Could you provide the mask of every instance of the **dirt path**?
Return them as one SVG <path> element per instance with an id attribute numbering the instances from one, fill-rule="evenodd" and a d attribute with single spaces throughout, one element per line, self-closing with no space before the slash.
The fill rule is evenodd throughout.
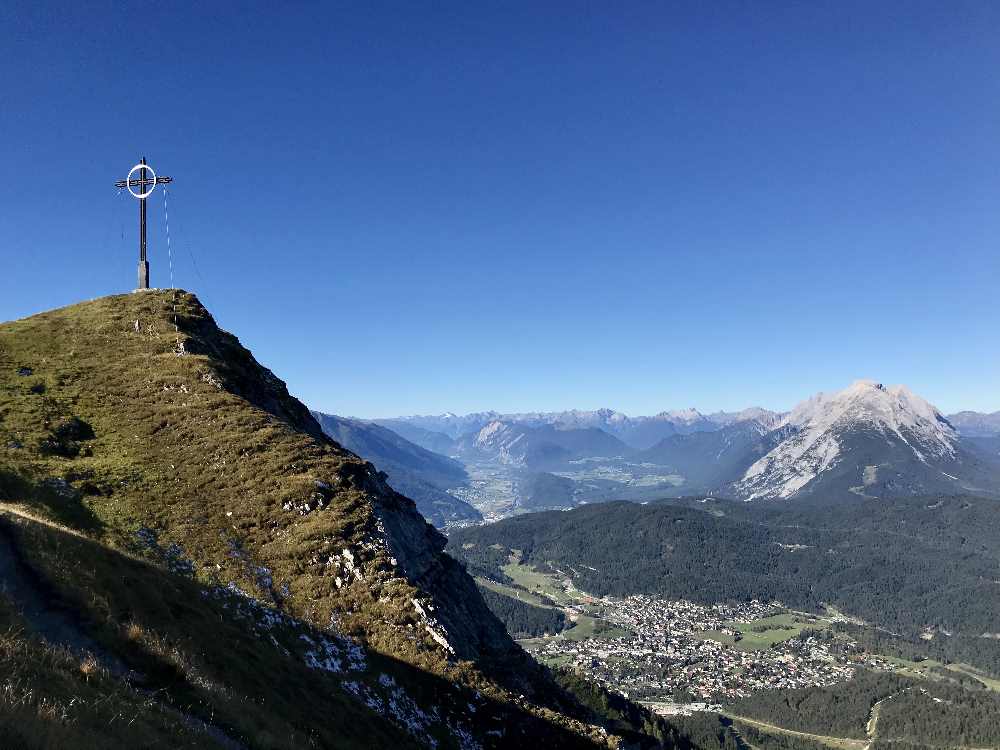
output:
<path id="1" fill-rule="evenodd" d="M 882 703 L 886 699 L 884 698 L 879 700 L 872 706 L 868 720 L 866 724 L 866 733 L 869 739 L 869 746 L 873 740 L 874 741 L 876 734 L 877 724 Z"/>
<path id="2" fill-rule="evenodd" d="M 88 653 L 93 655 L 117 677 L 125 676 L 130 672 L 125 665 L 86 634 L 74 612 L 58 605 L 56 597 L 25 563 L 20 554 L 10 526 L 11 520 L 0 512 L 0 589 L 20 608 L 20 613 L 33 632 L 52 644 L 64 646 L 82 657 Z"/>
<path id="3" fill-rule="evenodd" d="M 882 704 L 887 698 L 883 698 L 876 702 L 872 707 L 866 727 L 866 733 L 869 740 L 867 745 L 865 746 L 866 750 L 870 750 L 871 746 L 874 742 L 876 738 L 877 725 Z"/>
<path id="4" fill-rule="evenodd" d="M 873 704 L 866 727 L 866 733 L 869 740 L 864 750 L 870 750 L 871 746 L 877 738 L 877 726 L 883 704 L 914 688 L 914 685 L 885 697 Z"/>

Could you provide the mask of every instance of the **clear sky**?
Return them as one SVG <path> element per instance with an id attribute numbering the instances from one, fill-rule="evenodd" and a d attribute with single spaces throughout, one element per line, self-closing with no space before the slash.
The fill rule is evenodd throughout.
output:
<path id="1" fill-rule="evenodd" d="M 175 283 L 192 291 L 311 407 L 351 415 L 612 407 L 635 415 L 691 405 L 708 411 L 758 405 L 781 409 L 816 391 L 839 388 L 860 377 L 906 383 L 944 409 L 1000 410 L 1000 4 L 993 2 L 392 3 L 42 3 L 9 1 L 0 6 L 0 320 L 133 288 L 137 245 L 136 201 L 112 187 L 142 155 L 175 181 L 168 196 Z M 152 283 L 169 286 L 161 193 L 150 198 Z"/>

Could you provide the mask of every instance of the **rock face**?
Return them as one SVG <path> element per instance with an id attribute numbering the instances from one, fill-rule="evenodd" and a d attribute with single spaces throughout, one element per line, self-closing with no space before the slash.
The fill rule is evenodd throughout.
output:
<path id="1" fill-rule="evenodd" d="M 937 409 L 904 386 L 886 386 L 871 380 L 859 380 L 844 390 L 830 394 L 821 393 L 795 407 L 777 426 L 781 440 L 748 468 L 734 487 L 737 494 L 747 499 L 770 498 L 784 499 L 810 493 L 844 491 L 874 497 L 940 491 L 974 491 L 992 488 L 997 478 L 994 472 L 963 447 L 957 431 Z"/>
<path id="2" fill-rule="evenodd" d="M 36 513 L 81 531 L 104 543 L 130 549 L 139 530 L 150 530 L 160 547 L 175 550 L 202 585 L 233 590 L 309 626 L 351 638 L 372 654 L 383 654 L 430 677 L 421 710 L 428 714 L 458 699 L 448 691 L 473 690 L 490 701 L 492 718 L 527 728 L 506 733 L 504 743 L 525 732 L 563 744 L 585 743 L 597 730 L 555 710 L 573 704 L 513 642 L 484 604 L 465 570 L 442 551 L 446 539 L 423 519 L 412 501 L 394 491 L 376 468 L 336 444 L 274 374 L 259 364 L 234 336 L 223 331 L 193 295 L 180 291 L 154 291 L 100 299 L 0 326 L 0 384 L 6 389 L 0 428 L 0 488 Z M 87 426 L 72 433 L 74 452 L 53 454 L 42 449 L 66 424 Z M 66 494 L 39 490 L 52 477 L 66 484 Z"/>
<path id="3" fill-rule="evenodd" d="M 509 466 L 543 469 L 561 466 L 574 459 L 597 456 L 620 456 L 630 452 L 627 446 L 616 438 L 596 428 L 560 428 L 549 424 L 533 426 L 496 420 L 489 423 L 477 432 L 466 436 L 457 442 L 457 450 L 460 455 L 476 459 L 484 459 Z"/>

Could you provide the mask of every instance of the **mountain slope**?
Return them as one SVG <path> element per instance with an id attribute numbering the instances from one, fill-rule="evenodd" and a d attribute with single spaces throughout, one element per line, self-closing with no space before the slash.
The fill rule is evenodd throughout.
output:
<path id="1" fill-rule="evenodd" d="M 638 454 L 634 459 L 664 466 L 685 477 L 687 487 L 709 490 L 739 479 L 749 466 L 770 450 L 780 439 L 781 432 L 770 431 L 759 422 L 752 419 L 729 424 L 711 432 L 696 432 L 668 437 L 649 449 Z"/>
<path id="2" fill-rule="evenodd" d="M 450 456 L 454 446 L 454 440 L 443 433 L 429 430 L 410 423 L 404 419 L 376 419 L 369 422 L 386 428 L 407 440 L 429 451 L 442 455 Z"/>
<path id="3" fill-rule="evenodd" d="M 0 574 L 5 590 L 0 599 L 0 682 L 8 698 L 0 708 L 0 747 L 48 747 L 105 748 L 113 737 L 126 747 L 238 748 L 260 744 L 292 748 L 297 742 L 360 749 L 389 743 L 405 748 L 421 747 L 417 740 L 352 697 L 342 686 L 344 679 L 378 689 L 377 673 L 392 674 L 399 685 L 411 686 L 420 674 L 391 659 L 355 649 L 350 657 L 346 642 L 246 600 L 235 593 L 202 587 L 194 581 L 49 524 L 9 512 L 0 512 Z M 267 695 L 267 711 L 246 710 Z M 322 650 L 325 668 L 315 668 L 317 649 Z M 320 711 L 327 719 L 322 723 L 311 720 Z M 18 709 L 6 710 L 15 695 Z"/>
<path id="4" fill-rule="evenodd" d="M 515 490 L 517 497 L 517 508 L 526 511 L 567 507 L 571 507 L 576 504 L 576 483 L 572 480 L 545 472 L 538 473 L 527 473 L 519 478 L 516 483 Z"/>
<path id="5" fill-rule="evenodd" d="M 474 434 L 466 435 L 457 442 L 458 455 L 488 460 L 507 465 L 535 469 L 549 469 L 562 466 L 573 460 L 598 456 L 620 456 L 631 452 L 627 446 L 616 438 L 596 428 L 561 428 L 547 424 L 534 427 L 517 423 L 493 421 Z"/>
<path id="6" fill-rule="evenodd" d="M 331 646 L 313 640 L 313 668 L 329 667 L 338 694 L 372 710 L 361 718 L 374 729 L 387 722 L 424 745 L 430 737 L 443 746 L 517 744 L 527 737 L 565 747 L 610 742 L 598 729 L 574 718 L 577 705 L 511 641 L 498 620 L 490 614 L 462 567 L 442 551 L 446 539 L 422 519 L 412 502 L 392 490 L 375 469 L 329 439 L 303 405 L 231 335 L 222 331 L 194 296 L 180 291 L 155 291 L 100 299 L 0 325 L 0 499 L 5 506 L 67 526 L 103 549 L 139 554 L 161 569 L 189 575 L 208 597 L 233 592 L 268 623 L 287 616 L 290 628 L 323 634 Z M 135 611 L 115 591 L 103 593 L 85 587 L 64 592 L 65 598 L 96 602 L 98 620 L 119 629 L 138 616 L 159 624 L 157 611 Z M 64 548 L 40 563 L 39 578 L 55 586 L 75 564 Z M 294 737 L 248 736 L 245 745 L 276 747 L 302 746 Z M 347 671 L 345 657 L 356 645 L 367 667 Z M 294 692 L 302 688 L 276 674 L 273 689 Z M 329 701 L 315 716 L 339 709 Z M 97 633 L 99 624 L 83 622 L 80 627 Z M 6 606 L 19 607 L 7 587 Z"/>
<path id="7" fill-rule="evenodd" d="M 752 421 L 756 422 L 768 429 L 773 429 L 785 415 L 758 407 L 751 407 L 735 412 L 718 411 L 707 415 L 706 419 L 720 427 L 731 425 L 741 422 Z"/>
<path id="8" fill-rule="evenodd" d="M 843 494 L 847 492 L 878 497 L 946 492 L 991 491 L 999 486 L 997 473 L 963 445 L 956 430 L 932 405 L 903 386 L 886 387 L 873 381 L 861 380 L 840 392 L 818 395 L 796 406 L 778 425 L 783 437 L 768 453 L 753 463 L 733 486 L 737 494 L 747 499 L 766 498 L 787 498 L 807 494 Z"/>
<path id="9" fill-rule="evenodd" d="M 436 526 L 443 527 L 455 523 L 480 522 L 482 515 L 467 503 L 447 493 L 446 489 L 463 485 L 469 478 L 463 466 L 455 460 L 432 452 L 412 443 L 390 430 L 377 424 L 335 416 L 313 411 L 312 415 L 316 418 L 324 432 L 341 445 L 374 464 L 388 475 L 388 480 L 393 488 L 415 501 L 420 512 Z"/>
<path id="10" fill-rule="evenodd" d="M 448 413 L 437 415 L 421 415 L 403 416 L 380 421 L 391 429 L 398 427 L 400 423 L 429 432 L 442 434 L 453 440 L 465 435 L 476 432 L 491 422 L 503 418 L 499 413 L 492 411 L 459 415 Z M 409 439 L 413 438 L 400 432 Z"/>

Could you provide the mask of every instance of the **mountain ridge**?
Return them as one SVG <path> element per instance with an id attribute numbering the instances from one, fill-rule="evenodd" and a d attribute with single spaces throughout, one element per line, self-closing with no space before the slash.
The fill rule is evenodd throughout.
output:
<path id="1" fill-rule="evenodd" d="M 410 415 L 373 419 L 346 417 L 354 420 L 376 423 L 398 432 L 404 437 L 435 452 L 446 453 L 451 441 L 465 434 L 478 431 L 491 421 L 502 421 L 518 423 L 597 427 L 620 438 L 631 426 L 661 422 L 680 426 L 682 434 L 693 426 L 707 431 L 738 422 L 752 420 L 767 425 L 774 425 L 788 415 L 790 411 L 776 411 L 758 407 L 750 407 L 734 411 L 702 412 L 692 407 L 685 409 L 665 410 L 649 416 L 631 416 L 610 408 L 587 410 L 574 409 L 558 411 L 518 412 L 503 413 L 491 410 L 460 415 L 449 412 L 438 415 Z M 990 413 L 965 410 L 946 415 L 947 419 L 964 435 L 978 437 L 990 437 L 1000 435 L 1000 411 Z M 407 430 L 417 430 L 448 438 L 448 443 L 438 443 L 436 448 L 426 445 L 413 433 L 407 434 Z M 651 444 L 632 446 L 643 450 L 653 446 Z"/>
<path id="2" fill-rule="evenodd" d="M 502 413 L 494 411 L 477 412 L 464 415 L 449 413 L 438 415 L 415 415 L 373 420 L 391 429 L 405 430 L 414 428 L 445 435 L 452 441 L 480 431 L 492 422 L 502 422 L 537 427 L 549 425 L 562 428 L 599 429 L 621 440 L 634 449 L 647 449 L 666 436 L 703 430 L 708 431 L 739 421 L 753 419 L 768 423 L 780 415 L 760 407 L 752 407 L 740 411 L 730 412 L 719 411 L 706 415 L 693 408 L 663 411 L 655 415 L 631 417 L 621 412 L 608 408 L 593 410 L 572 410 L 545 412 Z M 408 439 L 415 439 L 412 432 Z"/>

